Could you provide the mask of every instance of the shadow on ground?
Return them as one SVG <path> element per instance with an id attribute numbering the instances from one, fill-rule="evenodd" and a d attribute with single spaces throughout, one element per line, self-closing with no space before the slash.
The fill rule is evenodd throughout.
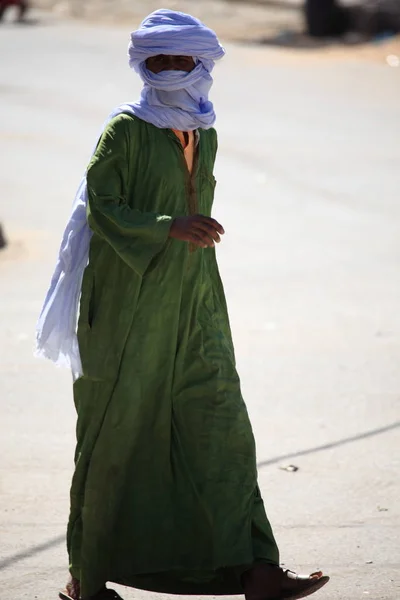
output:
<path id="1" fill-rule="evenodd" d="M 7 20 L 3 22 L 0 22 L 0 29 L 22 28 L 30 26 L 42 25 L 46 23 L 42 22 L 39 18 L 32 18 L 28 17 L 21 21 Z"/>
<path id="2" fill-rule="evenodd" d="M 18 562 L 31 557 L 47 550 L 53 547 L 60 545 L 65 542 L 66 537 L 64 533 L 63 535 L 59 535 L 47 541 L 28 548 L 17 553 L 15 553 L 5 558 L 0 561 L 0 570 L 6 569 L 8 567 Z"/>
<path id="3" fill-rule="evenodd" d="M 298 451 L 277 456 L 267 460 L 259 462 L 257 466 L 259 469 L 282 461 L 290 458 L 294 458 L 311 454 L 339 447 L 347 444 L 352 443 L 391 431 L 400 427 L 400 421 L 397 421 L 392 424 L 355 435 L 332 442 L 318 446 Z"/>
<path id="4" fill-rule="evenodd" d="M 253 45 L 259 45 L 297 49 L 318 49 L 330 47 L 344 47 L 355 46 L 360 44 L 364 44 L 368 41 L 363 36 L 356 34 L 349 34 L 343 37 L 330 37 L 322 38 L 312 37 L 303 32 L 292 30 L 286 30 L 274 35 L 265 37 L 261 37 L 253 41 Z M 237 41 L 242 42 L 242 40 Z"/>

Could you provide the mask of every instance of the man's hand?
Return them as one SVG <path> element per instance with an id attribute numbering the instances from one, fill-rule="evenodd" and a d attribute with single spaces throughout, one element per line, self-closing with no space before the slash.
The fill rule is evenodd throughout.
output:
<path id="1" fill-rule="evenodd" d="M 212 218 L 200 215 L 180 217 L 175 218 L 171 226 L 169 236 L 176 239 L 192 243 L 202 248 L 211 247 L 220 242 L 220 235 L 224 234 L 224 229 L 217 221 Z"/>

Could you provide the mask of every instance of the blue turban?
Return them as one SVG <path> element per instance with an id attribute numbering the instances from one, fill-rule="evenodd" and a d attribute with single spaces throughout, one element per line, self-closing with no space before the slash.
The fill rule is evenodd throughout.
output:
<path id="1" fill-rule="evenodd" d="M 139 29 L 131 33 L 131 41 L 129 47 L 129 66 L 138 71 L 139 65 L 151 56 L 162 54 L 167 55 L 183 55 L 196 57 L 201 60 L 208 72 L 212 70 L 215 61 L 220 59 L 224 56 L 225 52 L 214 32 L 197 19 L 187 14 L 166 9 L 161 9 L 154 12 L 144 19 Z"/>

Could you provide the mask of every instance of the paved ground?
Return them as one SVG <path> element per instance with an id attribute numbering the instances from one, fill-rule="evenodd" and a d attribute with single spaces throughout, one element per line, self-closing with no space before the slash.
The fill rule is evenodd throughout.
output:
<path id="1" fill-rule="evenodd" d="M 218 253 L 231 313 L 240 372 L 257 439 L 261 489 L 281 547 L 283 563 L 302 570 L 321 566 L 332 575 L 331 585 L 318 595 L 327 600 L 399 600 L 400 534 L 400 368 L 400 223 L 399 186 L 400 82 L 398 69 L 359 59 L 283 58 L 279 51 L 230 47 L 227 59 L 217 68 L 214 97 L 219 115 L 220 154 L 217 169 L 218 189 L 215 214 L 228 231 Z M 74 442 L 74 417 L 69 374 L 32 357 L 34 326 L 53 267 L 59 240 L 78 181 L 102 120 L 112 105 L 137 95 L 140 86 L 125 64 L 126 36 L 122 30 L 47 22 L 37 27 L 4 27 L 0 32 L 0 121 L 1 185 L 0 218 L 5 223 L 11 246 L 0 255 L 0 597 L 9 600 L 56 597 L 57 588 L 65 582 L 67 561 L 63 543 Z M 123 590 L 126 599 L 149 597 L 146 593 Z M 296 473 L 279 469 L 289 463 L 300 467 Z"/>

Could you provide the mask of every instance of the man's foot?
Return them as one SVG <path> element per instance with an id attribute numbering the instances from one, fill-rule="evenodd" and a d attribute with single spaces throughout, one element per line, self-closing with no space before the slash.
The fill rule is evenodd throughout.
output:
<path id="1" fill-rule="evenodd" d="M 261 563 L 256 565 L 242 575 L 242 582 L 246 600 L 299 600 L 312 594 L 321 588 L 329 581 L 329 577 L 323 575 L 321 571 L 315 572 L 308 576 L 302 576 L 288 570 L 284 570 L 277 566 L 271 565 L 265 563 Z"/>
<path id="2" fill-rule="evenodd" d="M 65 589 L 59 593 L 59 598 L 62 600 L 82 600 L 80 594 L 80 582 L 72 576 L 70 580 L 67 584 Z M 105 586 L 95 594 L 85 599 L 86 600 L 122 600 L 122 599 L 115 590 L 109 589 Z"/>
<path id="3" fill-rule="evenodd" d="M 80 600 L 80 583 L 76 578 L 71 577 L 64 590 L 59 593 L 59 598 L 62 600 Z"/>

